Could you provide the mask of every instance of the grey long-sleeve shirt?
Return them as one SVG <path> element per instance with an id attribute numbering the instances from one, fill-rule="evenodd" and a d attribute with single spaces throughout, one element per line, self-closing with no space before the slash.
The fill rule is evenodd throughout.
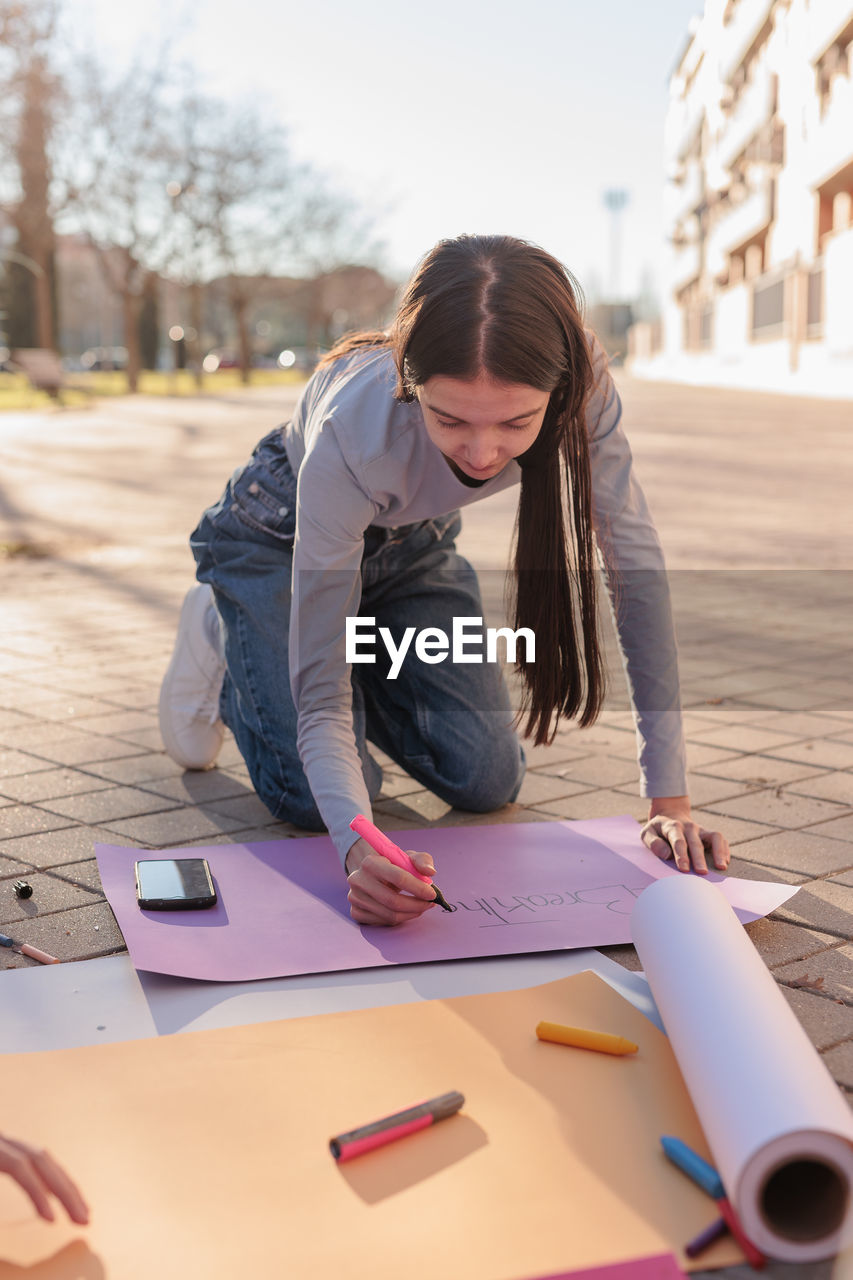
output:
<path id="1" fill-rule="evenodd" d="M 419 402 L 401 403 L 394 399 L 395 369 L 388 349 L 369 349 L 317 372 L 307 384 L 291 422 L 284 428 L 287 453 L 298 481 L 290 641 L 290 678 L 298 716 L 298 749 L 317 806 L 343 858 L 356 837 L 347 824 L 354 813 L 371 811 L 353 730 L 350 668 L 346 661 L 345 620 L 359 611 L 364 530 L 369 526 L 394 527 L 440 516 L 521 482 L 521 469 L 515 460 L 479 488 L 462 484 L 426 433 Z M 621 425 L 621 405 L 599 344 L 592 338 L 597 383 L 587 407 L 594 521 L 625 667 L 637 731 L 641 795 L 649 796 L 681 795 L 687 791 L 676 650 L 662 549 L 643 494 L 633 472 L 631 453 Z"/>

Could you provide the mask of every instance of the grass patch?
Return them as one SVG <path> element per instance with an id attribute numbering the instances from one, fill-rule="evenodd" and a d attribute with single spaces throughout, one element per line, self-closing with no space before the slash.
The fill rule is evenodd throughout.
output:
<path id="1" fill-rule="evenodd" d="M 128 395 L 127 376 L 118 370 L 88 373 L 71 373 L 58 401 L 44 392 L 34 390 L 23 373 L 0 373 L 0 413 L 7 411 L 44 410 L 60 404 L 64 407 L 84 407 L 94 399 Z M 301 385 L 306 375 L 292 370 L 252 369 L 248 388 L 241 382 L 239 370 L 227 369 L 204 375 L 201 390 L 188 370 L 167 371 L 141 371 L 139 382 L 139 394 L 178 397 L 216 395 L 254 387 L 285 385 Z"/>

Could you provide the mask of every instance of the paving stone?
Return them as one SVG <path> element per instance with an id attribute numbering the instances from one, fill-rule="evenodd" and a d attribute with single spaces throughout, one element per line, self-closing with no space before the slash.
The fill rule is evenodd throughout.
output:
<path id="1" fill-rule="evenodd" d="M 822 822 L 817 825 L 806 828 L 812 833 L 819 836 L 844 841 L 853 846 L 853 814 Z"/>
<path id="2" fill-rule="evenodd" d="M 787 735 L 774 731 L 748 726 L 723 726 L 717 729 L 697 733 L 689 736 L 688 743 L 694 742 L 749 753 L 761 752 L 769 754 L 772 748 L 779 754 L 784 753 L 779 749 L 796 740 L 795 735 Z"/>
<path id="3" fill-rule="evenodd" d="M 0 780 L 0 789 L 5 795 L 22 802 L 31 803 L 99 790 L 109 786 L 108 782 L 89 773 L 71 769 L 53 769 L 47 768 L 37 772 L 24 774 Z"/>
<path id="4" fill-rule="evenodd" d="M 694 807 L 692 811 L 692 818 L 706 829 L 722 830 L 731 846 L 775 833 L 779 828 L 770 825 L 749 821 L 712 811 Z"/>
<path id="5" fill-rule="evenodd" d="M 853 1090 L 853 1040 L 848 1039 L 844 1042 L 825 1051 L 822 1056 L 824 1062 L 834 1079 L 846 1089 Z"/>
<path id="6" fill-rule="evenodd" d="M 246 793 L 230 798 L 212 799 L 203 806 L 203 811 L 212 817 L 221 815 L 239 822 L 241 827 L 271 825 L 277 821 L 260 798 L 255 793 Z"/>
<path id="7" fill-rule="evenodd" d="M 39 748 L 39 753 L 44 759 L 67 765 L 82 765 L 134 755 L 138 753 L 138 746 L 118 739 L 86 734 L 77 739 L 64 739 L 53 744 L 44 742 Z"/>
<path id="8" fill-rule="evenodd" d="M 64 961 L 82 960 L 125 950 L 124 941 L 109 905 L 104 901 L 92 902 L 92 894 L 86 894 L 86 900 L 92 905 L 82 905 L 63 912 L 39 917 L 17 925 L 12 935 L 18 941 L 24 941 Z M 26 960 L 26 965 L 31 967 L 40 963 L 26 958 L 19 958 Z M 0 965 L 5 965 L 5 953 L 0 949 Z"/>
<path id="9" fill-rule="evenodd" d="M 761 822 L 774 826 L 790 829 L 806 827 L 839 816 L 844 810 L 828 802 L 796 795 L 790 792 L 775 789 L 752 792 L 741 796 L 712 803 L 707 806 L 712 811 L 732 817 Z"/>
<path id="10" fill-rule="evenodd" d="M 575 760 L 564 765 L 558 770 L 557 775 L 590 788 L 612 788 L 625 784 L 633 783 L 636 790 L 638 771 L 635 761 L 608 755 L 598 755 Z"/>
<path id="11" fill-rule="evenodd" d="M 809 765 L 833 769 L 853 769 L 853 744 L 836 739 L 824 739 L 811 741 L 799 742 L 783 747 L 768 749 L 765 753 L 789 760 L 800 761 Z"/>
<path id="12" fill-rule="evenodd" d="M 84 826 L 69 826 L 58 831 L 31 835 L 5 843 L 0 843 L 0 853 L 6 851 L 26 864 L 44 869 L 61 865 L 91 856 L 97 843 L 126 845 L 132 842 L 107 829 Z"/>
<path id="13" fill-rule="evenodd" d="M 634 947 L 630 945 L 622 945 L 598 948 L 606 957 L 621 965 L 625 969 L 636 972 L 642 972 L 642 964 Z"/>
<path id="14" fill-rule="evenodd" d="M 846 1003 L 850 1008 L 850 1037 L 853 1038 L 853 945 L 836 946 L 822 950 L 807 958 L 774 969 L 774 977 L 792 987 L 801 987 Z"/>
<path id="15" fill-rule="evenodd" d="M 90 733 L 109 736 L 124 737 L 130 732 L 158 727 L 156 717 L 148 712 L 135 709 L 115 709 L 89 716 L 75 716 L 75 726 Z"/>
<path id="16" fill-rule="evenodd" d="M 789 735 L 800 735 L 804 738 L 813 739 L 819 737 L 827 737 L 834 733 L 843 731 L 844 725 L 836 718 L 828 714 L 812 713 L 774 715 L 762 723 L 765 728 L 774 729 Z"/>
<path id="17" fill-rule="evenodd" d="M 789 784 L 788 790 L 795 793 L 840 803 L 849 809 L 853 809 L 853 772 L 845 771 L 834 771 L 834 772 L 805 779 Z"/>
<path id="18" fill-rule="evenodd" d="M 778 909 L 777 916 L 796 923 L 804 923 L 820 931 L 828 932 L 846 940 L 853 937 L 853 888 L 826 879 L 808 882 L 788 903 Z"/>
<path id="19" fill-rule="evenodd" d="M 123 818 L 162 811 L 168 811 L 177 807 L 176 802 L 155 793 L 129 787 L 110 787 L 83 794 L 43 801 L 41 807 L 50 809 L 66 817 L 91 825 L 96 825 Z"/>
<path id="20" fill-rule="evenodd" d="M 10 728 L 14 728 L 31 723 L 31 717 L 24 713 L 8 708 L 10 707 L 0 705 L 0 732 Z"/>
<path id="21" fill-rule="evenodd" d="M 2 852 L 2 842 L 32 833 L 56 830 L 71 825 L 70 820 L 30 806 L 20 805 L 8 805 L 0 809 L 0 852 Z"/>
<path id="22" fill-rule="evenodd" d="M 71 720 L 78 724 L 82 717 L 96 716 L 114 712 L 115 708 L 105 701 L 76 694 L 72 701 L 66 695 L 48 702 L 46 698 L 38 704 L 38 713 L 40 717 L 53 721 Z M 47 690 L 40 691 L 46 695 Z"/>
<path id="23" fill-rule="evenodd" d="M 561 766 L 571 761 L 587 758 L 587 753 L 575 747 L 571 747 L 565 737 L 558 736 L 552 743 L 539 746 L 534 746 L 525 741 L 524 746 L 528 770 L 538 770 L 544 772 L 553 772 Z"/>
<path id="24" fill-rule="evenodd" d="M 759 753 L 728 758 L 721 761 L 713 761 L 702 767 L 702 772 L 711 776 L 736 780 L 757 788 L 776 787 L 791 784 L 798 781 L 824 777 L 829 771 L 812 767 L 800 762 L 782 760 L 776 757 L 764 756 Z"/>
<path id="25" fill-rule="evenodd" d="M 520 804 L 541 806 L 546 802 L 559 798 L 571 796 L 588 791 L 592 788 L 585 784 L 554 773 L 527 771 L 517 799 Z"/>
<path id="26" fill-rule="evenodd" d="M 847 867 L 853 867 L 853 847 L 845 842 L 802 831 L 782 831 L 758 840 L 737 844 L 738 857 L 747 862 L 761 863 L 767 866 L 799 871 L 810 877 L 823 876 Z"/>
<path id="27" fill-rule="evenodd" d="M 0 856 L 0 881 L 11 878 L 21 877 L 26 879 L 28 874 L 32 869 L 30 865 L 22 862 L 14 857 Z"/>
<path id="28" fill-rule="evenodd" d="M 14 749 L 6 749 L 0 748 L 0 778 L 7 778 L 31 773 L 37 770 L 47 770 L 51 768 L 50 764 L 30 754 Z"/>
<path id="29" fill-rule="evenodd" d="M 793 925 L 771 916 L 751 923 L 746 927 L 750 939 L 769 968 L 774 969 L 778 966 L 788 965 L 818 954 L 829 947 L 837 944 L 837 940 L 832 934 L 825 934 L 800 926 Z"/>
<path id="30" fill-rule="evenodd" d="M 587 755 L 599 753 L 603 750 L 614 756 L 636 760 L 636 738 L 633 730 L 621 730 L 596 724 L 586 729 L 581 729 L 572 724 L 561 728 L 558 732 L 557 741 L 564 741 L 566 745 Z"/>
<path id="31" fill-rule="evenodd" d="M 128 785 L 141 785 L 149 781 L 179 777 L 200 771 L 186 771 L 163 752 L 159 751 L 124 758 L 98 762 L 87 765 L 87 771 L 111 781 Z"/>
<path id="32" fill-rule="evenodd" d="M 692 806 L 705 808 L 712 805 L 716 801 L 728 800 L 744 794 L 749 790 L 748 785 L 729 779 L 712 777 L 701 773 L 691 773 L 688 778 L 688 793 L 690 797 Z"/>
<path id="33" fill-rule="evenodd" d="M 409 794 L 420 789 L 420 784 L 406 774 L 400 773 L 392 773 L 386 770 L 383 773 L 383 779 L 380 794 L 380 799 L 388 799 Z"/>
<path id="34" fill-rule="evenodd" d="M 811 879 L 799 872 L 745 862 L 738 855 L 741 846 L 737 845 L 733 850 L 728 870 L 728 874 L 733 877 L 778 884 L 785 884 L 798 886 L 812 883 Z"/>
<path id="35" fill-rule="evenodd" d="M 326 834 L 305 831 L 287 823 L 273 822 L 270 826 L 244 828 L 228 833 L 222 833 L 214 837 L 204 837 L 186 842 L 186 847 L 200 847 L 222 845 L 238 845 L 275 842 L 287 839 L 307 837 Z"/>
<path id="36" fill-rule="evenodd" d="M 251 784 L 229 772 L 218 769 L 203 771 L 191 770 L 174 777 L 155 779 L 145 782 L 143 790 L 179 803 L 193 805 L 233 797 L 255 795 Z M 407 778 L 410 788 L 419 785 Z"/>
<path id="37" fill-rule="evenodd" d="M 15 894 L 11 880 L 0 881 L 0 932 L 14 933 L 14 926 L 23 921 L 28 921 L 46 915 L 53 915 L 92 901 L 92 895 L 89 891 L 68 882 L 58 880 L 41 871 L 28 873 L 26 878 L 33 888 L 33 896 L 27 899 L 19 899 Z"/>
<path id="38" fill-rule="evenodd" d="M 111 821 L 103 825 L 107 835 L 105 841 L 110 844 L 109 833 L 114 832 L 134 844 L 156 848 L 176 847 L 188 841 L 235 830 L 246 824 L 223 815 L 202 813 L 198 808 L 190 810 L 175 808 L 168 812 Z"/>
<path id="39" fill-rule="evenodd" d="M 686 746 L 688 767 L 691 770 L 702 770 L 706 772 L 711 772 L 710 765 L 715 764 L 738 761 L 746 758 L 741 753 L 720 747 L 689 741 Z"/>
<path id="40" fill-rule="evenodd" d="M 162 737 L 158 726 L 128 731 L 117 735 L 123 742 L 134 745 L 138 748 L 147 749 L 152 751 L 162 749 Z"/>
<path id="41" fill-rule="evenodd" d="M 411 821 L 415 826 L 438 821 L 449 812 L 451 807 L 433 793 L 422 790 L 405 796 L 405 798 L 392 798 L 374 806 L 377 811 L 395 819 L 399 818 L 405 821 Z"/>
<path id="42" fill-rule="evenodd" d="M 46 875 L 80 885 L 103 897 L 104 893 L 100 878 L 96 857 L 84 860 L 63 864 L 61 868 L 57 868 L 45 873 Z"/>
<path id="43" fill-rule="evenodd" d="M 779 988 L 815 1047 L 822 1051 L 850 1039 L 853 1028 L 853 1012 L 848 1006 L 816 993 L 802 989 L 794 989 L 780 984 Z"/>
<path id="44" fill-rule="evenodd" d="M 535 807 L 539 813 L 546 813 L 551 817 L 572 820 L 589 819 L 627 814 L 639 820 L 645 821 L 648 815 L 649 800 L 621 792 L 606 790 L 587 790 L 576 795 L 538 802 Z"/>

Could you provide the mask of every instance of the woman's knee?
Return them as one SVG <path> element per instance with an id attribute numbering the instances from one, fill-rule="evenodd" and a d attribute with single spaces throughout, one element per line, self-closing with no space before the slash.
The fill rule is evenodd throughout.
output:
<path id="1" fill-rule="evenodd" d="M 456 760 L 448 778 L 450 794 L 444 796 L 457 807 L 476 812 L 491 812 L 516 799 L 525 773 L 525 759 L 520 743 L 514 731 L 499 735 L 491 735 L 469 751 L 464 758 Z"/>

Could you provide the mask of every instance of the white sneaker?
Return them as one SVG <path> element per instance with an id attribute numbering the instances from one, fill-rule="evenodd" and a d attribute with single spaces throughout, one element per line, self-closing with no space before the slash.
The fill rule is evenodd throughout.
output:
<path id="1" fill-rule="evenodd" d="M 225 671 L 225 663 L 214 640 L 219 625 L 210 585 L 198 584 L 189 591 L 182 606 L 175 648 L 161 687 L 159 703 L 159 723 L 165 749 L 172 759 L 186 769 L 208 770 L 215 763 L 224 739 L 225 727 L 219 716 L 219 698 Z"/>

